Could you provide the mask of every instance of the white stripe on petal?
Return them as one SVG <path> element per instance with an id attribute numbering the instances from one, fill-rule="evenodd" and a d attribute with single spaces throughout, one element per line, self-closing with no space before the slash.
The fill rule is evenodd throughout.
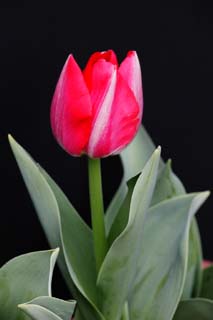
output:
<path id="1" fill-rule="evenodd" d="M 92 157 L 94 153 L 95 148 L 97 144 L 101 138 L 104 131 L 110 119 L 112 103 L 113 103 L 116 86 L 117 78 L 117 69 L 115 69 L 112 75 L 110 84 L 107 92 L 100 108 L 99 112 L 93 125 L 92 124 L 92 129 L 88 145 L 88 151 L 87 149 L 88 154 Z"/>
<path id="2" fill-rule="evenodd" d="M 141 74 L 140 63 L 137 55 L 135 52 L 135 54 L 132 66 L 132 80 L 130 84 L 129 82 L 130 87 L 133 91 L 135 95 L 137 101 L 140 107 L 142 107 L 143 101 L 142 84 L 142 78 Z"/>
<path id="3" fill-rule="evenodd" d="M 140 61 L 139 60 L 136 52 L 132 50 L 127 56 L 121 64 L 119 68 L 119 72 L 127 83 L 131 90 L 132 90 L 137 102 L 138 102 L 140 109 L 140 118 L 142 113 L 143 107 L 143 96 L 142 81 L 142 77 L 140 65 Z"/>

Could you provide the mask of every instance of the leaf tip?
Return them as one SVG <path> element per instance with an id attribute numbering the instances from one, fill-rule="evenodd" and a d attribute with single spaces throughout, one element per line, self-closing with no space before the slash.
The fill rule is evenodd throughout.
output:
<path id="1" fill-rule="evenodd" d="M 52 249 L 53 253 L 56 253 L 54 254 L 58 255 L 60 251 L 60 248 L 58 247 L 54 249 Z"/>
<path id="2" fill-rule="evenodd" d="M 55 264 L 55 263 L 58 257 L 60 249 L 58 246 L 57 248 L 53 249 L 50 250 L 51 255 L 51 259 L 53 263 L 54 266 Z"/>
<path id="3" fill-rule="evenodd" d="M 18 308 L 22 310 L 25 310 L 26 308 L 26 306 L 23 302 L 22 304 L 18 304 L 17 307 Z"/>
<path id="4" fill-rule="evenodd" d="M 193 201 L 193 207 L 194 207 L 193 211 L 196 212 L 206 200 L 209 196 L 210 195 L 210 191 L 203 191 L 205 192 L 200 192 L 196 194 L 194 195 L 196 195 Z"/>
<path id="5" fill-rule="evenodd" d="M 171 169 L 172 163 L 172 159 L 170 157 L 167 162 L 168 165 Z"/>
<path id="6" fill-rule="evenodd" d="M 159 157 L 160 157 L 161 151 L 161 146 L 158 146 L 154 152 L 155 155 Z"/>
<path id="7" fill-rule="evenodd" d="M 8 140 L 10 144 L 14 142 L 15 141 L 11 134 L 9 132 L 8 136 Z"/>
<path id="8" fill-rule="evenodd" d="M 211 192 L 212 191 L 209 190 L 205 191 L 201 193 L 203 196 L 204 199 L 205 197 L 205 200 L 210 196 Z"/>
<path id="9" fill-rule="evenodd" d="M 17 149 L 18 144 L 12 135 L 9 133 L 8 135 L 8 139 L 10 146 L 12 150 L 12 151 L 16 151 L 14 150 Z"/>

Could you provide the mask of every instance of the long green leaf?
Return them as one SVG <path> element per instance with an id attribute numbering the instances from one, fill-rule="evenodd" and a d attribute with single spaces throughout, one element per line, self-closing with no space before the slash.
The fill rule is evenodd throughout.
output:
<path id="1" fill-rule="evenodd" d="M 203 193 L 184 195 L 164 201 L 150 209 L 147 215 L 143 236 L 141 240 L 141 251 L 140 258 L 138 262 L 138 269 L 134 284 L 133 290 L 129 298 L 130 320 L 146 320 L 150 319 L 157 320 L 171 320 L 181 296 L 183 290 L 187 269 L 188 247 L 188 242 L 190 223 L 193 216 L 198 209 L 205 200 L 209 194 L 207 191 Z"/>
<path id="2" fill-rule="evenodd" d="M 111 226 L 110 231 L 108 235 L 107 241 L 109 246 L 111 246 L 114 241 L 125 228 L 128 222 L 130 206 L 131 202 L 132 194 L 138 177 L 134 177 L 136 178 L 132 178 L 127 184 L 128 188 L 128 191 L 124 200 Z"/>
<path id="3" fill-rule="evenodd" d="M 30 253 L 19 256 L 11 260 L 0 269 L 0 319 L 17 320 L 24 320 L 28 318 L 17 308 L 17 305 L 41 295 L 51 295 L 51 283 L 53 270 L 58 253 L 58 249 L 54 250 L 44 251 Z"/>
<path id="4" fill-rule="evenodd" d="M 55 246 L 59 246 L 62 251 L 59 258 L 59 265 L 70 289 L 75 299 L 78 300 L 78 306 L 88 320 L 99 320 L 103 318 L 95 306 L 97 303 L 95 262 L 93 252 L 92 235 L 91 231 L 81 218 L 60 189 L 41 167 L 36 164 L 28 153 L 11 137 L 9 137 L 10 144 L 29 192 L 33 202 L 41 223 L 51 247 Z M 85 266 L 87 266 L 87 272 L 85 272 Z"/>
<path id="5" fill-rule="evenodd" d="M 87 319 L 88 320 L 104 320 L 103 316 L 102 316 L 97 307 L 97 304 L 95 304 L 89 299 L 83 295 L 81 293 L 74 285 L 71 287 L 71 291 L 74 297 L 78 302 L 77 308 L 80 309 L 81 318 L 79 314 L 81 320 Z M 62 232 L 62 245 L 64 249 L 65 261 L 61 263 L 62 269 L 66 276 L 66 270 L 64 270 L 64 265 L 66 264 L 70 274 L 67 275 L 68 283 L 73 280 L 70 276 L 71 272 L 70 270 L 71 266 L 71 259 L 70 255 L 71 251 L 70 245 L 72 240 L 69 236 L 70 234 L 70 230 L 67 221 L 62 218 L 61 221 L 62 229 L 61 234 Z M 60 189 L 48 174 L 40 167 L 39 167 L 43 175 L 54 193 L 58 203 L 61 214 L 65 213 L 64 210 L 64 206 L 68 208 L 69 207 L 69 203 L 67 199 L 63 193 Z M 88 243 L 82 243 L 83 254 L 87 254 L 87 250 L 92 250 L 91 235 L 90 238 L 86 239 Z M 88 252 L 88 256 L 87 259 L 91 259 L 89 258 L 92 257 L 92 263 L 94 271 L 95 266 L 94 264 L 95 262 L 93 254 L 93 250 L 92 252 Z M 82 272 L 86 273 L 82 263 L 81 268 Z M 65 235 L 68 235 L 67 241 L 69 241 L 65 247 L 66 241 Z M 63 223 L 67 233 L 63 233 Z M 96 286 L 90 289 L 96 290 Z M 73 224 L 72 228 L 75 228 L 75 224 Z M 75 254 L 78 255 L 78 250 Z M 87 247 L 89 244 L 90 248 Z M 76 227 L 76 232 L 78 230 Z M 78 239 L 81 241 L 83 239 Z"/>
<path id="6" fill-rule="evenodd" d="M 195 218 L 193 218 L 191 224 L 189 236 L 189 253 L 187 265 L 187 274 L 183 292 L 182 299 L 188 299 L 195 296 L 198 296 L 200 288 L 202 276 L 201 265 L 202 258 L 201 243 L 200 239 L 199 232 Z M 159 174 L 157 182 L 152 201 L 152 205 L 157 204 L 167 199 L 172 199 L 172 198 L 186 193 L 184 187 L 180 181 L 171 170 L 171 162 L 170 159 L 163 168 Z"/>
<path id="7" fill-rule="evenodd" d="M 187 268 L 187 274 L 183 292 L 182 297 L 183 300 L 189 299 L 194 297 L 198 297 L 200 294 L 202 278 L 202 252 L 200 236 L 197 224 L 195 217 L 194 219 L 192 219 L 189 236 L 189 250 Z"/>
<path id="8" fill-rule="evenodd" d="M 108 235 L 108 239 L 109 243 L 112 243 L 116 237 L 122 230 L 120 221 L 125 221 L 127 208 L 129 207 L 128 201 L 131 194 L 132 183 L 131 188 L 127 188 L 127 183 L 126 179 L 131 178 L 136 175 L 139 171 L 143 169 L 145 163 L 155 148 L 154 144 L 146 131 L 144 127 L 141 127 L 137 136 L 130 146 L 121 153 L 121 158 L 125 173 L 121 185 L 110 206 L 107 212 L 106 220 Z M 188 298 L 199 295 L 200 285 L 202 277 L 201 262 L 202 258 L 202 254 L 199 231 L 194 217 L 190 230 L 189 245 L 189 253 L 186 280 L 183 293 L 183 298 Z M 185 194 L 185 188 L 177 176 L 171 171 L 171 161 L 169 160 L 165 166 L 161 159 L 159 173 L 152 201 L 152 205 L 179 195 Z M 116 206 L 116 200 L 119 200 L 117 208 Z"/>
<path id="9" fill-rule="evenodd" d="M 101 309 L 106 320 L 115 320 L 120 319 L 123 307 L 128 296 L 130 287 L 135 275 L 141 240 L 141 232 L 146 214 L 151 200 L 156 181 L 160 156 L 160 150 L 157 149 L 144 168 L 143 172 L 138 179 L 133 192 L 130 208 L 129 220 L 127 226 L 114 242 L 108 252 L 99 273 L 97 284 L 100 292 Z"/>
<path id="10" fill-rule="evenodd" d="M 142 126 L 138 132 L 138 133 L 130 145 L 126 148 L 125 148 L 121 154 L 121 158 L 123 165 L 125 169 L 124 173 L 125 181 L 129 180 L 135 176 L 141 173 L 142 170 L 149 159 L 151 155 L 154 151 L 156 147 L 150 138 L 144 127 Z M 160 170 L 163 166 L 163 162 L 160 158 L 159 167 Z"/>
<path id="11" fill-rule="evenodd" d="M 127 182 L 134 177 L 141 173 L 147 161 L 156 148 L 153 142 L 143 126 L 142 126 L 139 131 L 137 135 L 130 145 L 120 154 L 123 167 L 124 171 L 124 176 L 118 189 L 107 210 L 105 219 L 106 227 L 107 234 L 109 234 L 112 226 L 123 203 L 128 193 Z M 182 184 L 175 174 L 170 170 L 171 168 L 170 163 L 168 163 L 167 170 L 167 177 L 164 171 L 165 179 L 163 182 L 161 178 L 161 185 L 155 192 L 153 201 L 157 202 L 157 197 L 162 197 L 164 193 L 167 193 L 167 198 L 171 197 L 172 192 L 176 191 L 176 195 L 184 193 L 184 188 Z M 159 175 L 163 172 L 164 168 L 164 163 L 162 159 L 160 159 L 159 168 Z M 158 195 L 158 190 L 162 193 L 162 194 Z M 164 190 L 166 186 L 166 190 Z"/>
<path id="12" fill-rule="evenodd" d="M 141 172 L 149 158 L 156 148 L 146 131 L 143 125 L 138 132 L 138 133 L 132 142 L 128 147 L 124 149 L 120 155 L 122 163 L 124 170 L 124 176 L 119 187 L 108 208 L 106 214 L 105 218 L 106 230 L 107 234 L 109 233 L 112 225 L 118 213 L 127 194 L 128 190 L 126 183 Z M 160 167 L 162 167 L 162 159 L 160 162 Z"/>
<path id="13" fill-rule="evenodd" d="M 151 202 L 151 206 L 152 206 L 160 202 L 185 193 L 185 190 L 178 178 L 176 178 L 171 169 L 171 161 L 168 161 L 167 163 L 159 172 L 156 185 Z M 124 200 L 111 226 L 108 236 L 108 243 L 111 245 L 118 235 L 122 232 L 125 227 L 128 220 L 129 212 L 131 197 L 135 184 L 137 180 L 137 176 L 127 182 L 128 191 Z"/>
<path id="14" fill-rule="evenodd" d="M 55 298 L 46 296 L 42 296 L 25 303 L 18 306 L 23 312 L 28 315 L 34 320 L 70 320 L 73 314 L 76 303 L 77 302 L 71 301 L 65 301 Z"/>
<path id="15" fill-rule="evenodd" d="M 159 173 L 157 181 L 152 200 L 151 205 L 152 206 L 161 202 L 162 201 L 170 199 L 176 196 L 181 195 L 185 193 L 185 190 L 182 184 L 178 178 L 173 174 L 171 167 L 171 160 L 169 160 L 162 169 Z"/>

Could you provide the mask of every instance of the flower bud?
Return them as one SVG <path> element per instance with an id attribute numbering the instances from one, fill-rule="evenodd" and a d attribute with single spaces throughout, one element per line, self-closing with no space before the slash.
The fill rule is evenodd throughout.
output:
<path id="1" fill-rule="evenodd" d="M 85 153 L 94 158 L 104 157 L 118 153 L 130 143 L 136 134 L 141 122 L 143 106 L 142 81 L 139 61 L 135 51 L 129 51 L 127 55 L 119 67 L 115 53 L 111 50 L 104 52 L 97 52 L 92 55 L 87 63 L 86 68 L 82 71 L 72 55 L 69 56 L 64 66 L 58 81 L 53 98 L 51 108 L 51 123 L 53 134 L 61 146 L 71 155 L 78 156 Z"/>

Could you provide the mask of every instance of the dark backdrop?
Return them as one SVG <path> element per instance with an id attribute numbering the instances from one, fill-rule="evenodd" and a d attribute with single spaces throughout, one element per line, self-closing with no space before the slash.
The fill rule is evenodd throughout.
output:
<path id="1" fill-rule="evenodd" d="M 0 137 L 1 225 L 0 238 L 1 248 L 0 265 L 16 255 L 26 252 L 49 248 L 7 142 L 7 133 L 10 132 L 52 176 L 59 184 L 85 219 L 89 222 L 87 194 L 86 158 L 71 158 L 57 145 L 51 133 L 49 122 L 49 111 L 51 99 L 58 76 L 68 54 L 72 52 L 79 63 L 83 67 L 90 54 L 96 50 L 114 49 L 121 60 L 129 49 L 137 50 L 142 68 L 145 103 L 144 123 L 156 144 L 162 145 L 164 158 L 172 157 L 175 171 L 183 181 L 188 191 L 212 190 L 213 184 L 212 122 L 213 48 L 212 42 L 213 34 L 213 11 L 210 4 L 204 1 L 185 1 L 184 5 L 168 5 L 144 1 L 138 7 L 132 2 L 117 9 L 112 5 L 100 2 L 98 7 L 91 2 L 89 9 L 82 3 L 77 7 L 72 1 L 62 2 L 46 1 L 40 2 L 28 1 L 10 5 L 1 5 L 0 16 L 0 98 L 1 106 Z M 212 196 L 199 212 L 198 219 L 203 243 L 204 257 L 213 260 L 213 218 L 212 213 L 213 199 Z M 120 162 L 116 157 L 103 160 L 106 205 L 118 184 L 121 174 Z"/>

